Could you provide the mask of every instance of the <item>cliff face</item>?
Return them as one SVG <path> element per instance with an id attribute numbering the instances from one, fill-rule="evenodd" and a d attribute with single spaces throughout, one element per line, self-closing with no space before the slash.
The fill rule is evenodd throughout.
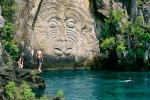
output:
<path id="1" fill-rule="evenodd" d="M 150 15 L 149 17 L 150 13 L 150 0 L 148 3 L 147 1 L 144 7 L 141 7 L 141 9 L 139 9 L 139 13 L 141 13 L 141 15 L 142 15 L 144 19 L 144 23 L 148 25 L 150 25 Z"/>
<path id="2" fill-rule="evenodd" d="M 44 58 L 44 66 L 49 66 L 53 67 L 58 66 L 75 66 L 73 65 L 75 62 L 86 61 L 84 60 L 89 60 L 99 55 L 99 42 L 95 34 L 95 30 L 94 21 L 90 13 L 88 8 L 89 4 L 89 2 L 85 0 L 38 0 L 21 1 L 17 0 L 15 1 L 21 5 L 16 12 L 17 15 L 15 24 L 19 27 L 19 30 L 16 30 L 16 38 L 21 40 L 20 41 L 20 45 L 21 53 L 23 53 L 25 57 L 26 61 L 28 65 L 32 65 L 37 62 L 36 61 L 35 54 L 38 49 L 42 49 Z"/>
<path id="3" fill-rule="evenodd" d="M 92 11 L 97 13 L 93 13 L 93 17 L 96 17 L 94 18 L 101 20 L 99 21 L 95 20 L 95 23 L 99 24 L 101 23 L 99 22 L 104 20 L 104 18 L 108 18 L 109 17 L 108 12 L 110 10 L 119 10 L 123 11 L 126 15 L 126 19 L 129 20 L 133 21 L 134 23 L 136 20 L 136 16 L 142 16 L 143 20 L 143 23 L 149 25 L 150 25 L 150 17 L 149 19 L 150 11 L 150 0 L 142 0 L 144 1 L 140 0 L 142 1 L 142 4 L 139 4 L 138 0 L 90 0 L 90 4 L 94 5 L 93 6 Z M 98 25 L 98 29 L 99 27 L 101 25 Z M 102 33 L 98 33 L 96 34 L 100 34 Z"/>
<path id="4" fill-rule="evenodd" d="M 15 23 L 18 27 L 18 30 L 16 30 L 15 38 L 19 39 L 20 43 L 20 47 L 21 53 L 25 55 L 26 65 L 33 65 L 35 62 L 35 54 L 38 49 L 42 49 L 44 53 L 45 63 L 49 66 L 53 67 L 58 65 L 51 65 L 51 62 L 56 61 L 61 63 L 64 62 L 76 62 L 86 60 L 90 60 L 90 59 L 99 55 L 99 43 L 98 39 L 101 37 L 102 31 L 102 26 L 105 19 L 109 17 L 108 10 L 120 10 L 124 12 L 126 16 L 121 23 L 123 23 L 129 20 L 135 22 L 136 20 L 136 16 L 138 15 L 142 16 L 143 20 L 143 24 L 150 25 L 150 0 L 143 0 L 141 5 L 137 0 L 24 0 L 22 1 L 18 0 L 14 0 L 20 5 L 16 13 L 16 19 Z"/>
<path id="5" fill-rule="evenodd" d="M 4 25 L 4 19 L 1 15 L 2 10 L 1 9 L 1 5 L 0 7 L 0 30 Z"/>

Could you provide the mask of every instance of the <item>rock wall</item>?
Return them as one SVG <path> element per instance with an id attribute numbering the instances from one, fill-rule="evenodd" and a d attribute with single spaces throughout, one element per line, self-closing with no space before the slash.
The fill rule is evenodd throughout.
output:
<path id="1" fill-rule="evenodd" d="M 127 22 L 125 21 L 128 20 L 135 22 L 136 20 L 136 16 L 142 16 L 143 20 L 143 24 L 145 24 L 150 25 L 150 17 L 149 19 L 150 12 L 150 0 L 142 0 L 143 4 L 144 5 L 139 5 L 138 2 L 138 0 L 89 0 L 90 2 L 90 6 L 89 4 L 90 9 L 90 13 L 91 12 L 95 22 L 95 31 L 96 29 L 95 34 L 96 34 L 98 38 L 100 38 L 102 31 L 101 27 L 102 27 L 104 20 L 105 19 L 109 18 L 109 15 L 108 14 L 109 10 L 120 10 L 124 12 L 126 16 L 127 17 L 123 19 L 121 23 Z"/>
<path id="2" fill-rule="evenodd" d="M 8 54 L 4 49 L 1 43 L 1 41 L 0 42 L 0 67 L 2 67 L 6 65 L 7 61 L 12 61 Z M 0 31 L 2 27 L 3 29 L 4 23 L 4 19 L 1 15 L 2 10 L 1 9 L 1 5 L 0 8 Z M 0 39 L 1 40 L 1 36 Z"/>
<path id="3" fill-rule="evenodd" d="M 143 20 L 145 24 L 149 25 L 150 20 L 149 16 L 150 8 L 150 0 L 142 0 L 143 4 L 144 5 L 139 5 L 138 2 L 138 0 L 95 0 L 96 2 L 95 6 L 96 6 L 95 10 L 106 17 L 103 18 L 107 18 L 109 17 L 108 12 L 110 10 L 121 10 L 125 12 L 123 13 L 125 13 L 127 17 L 126 18 L 134 22 L 136 21 L 136 16 L 141 15 L 139 16 L 143 16 L 144 19 Z M 103 20 L 102 18 L 101 20 Z"/>
<path id="4" fill-rule="evenodd" d="M 111 10 L 122 10 L 126 14 L 126 18 L 122 20 L 121 24 L 127 20 L 136 21 L 136 16 L 138 15 L 142 16 L 143 20 L 143 24 L 150 25 L 150 20 L 149 16 L 150 12 L 150 0 L 143 0 L 144 5 L 138 5 L 138 0 L 16 0 L 17 3 L 21 5 L 16 12 L 16 20 L 15 24 L 19 27 L 16 31 L 16 38 L 19 39 L 21 54 L 24 54 L 25 58 L 25 63 L 27 66 L 31 66 L 36 63 L 35 53 L 38 49 L 42 49 L 44 57 L 44 62 L 42 63 L 52 67 L 63 65 L 61 66 L 68 66 L 64 63 L 68 62 L 69 66 L 74 66 L 73 63 L 75 62 L 79 62 L 84 60 L 88 60 L 99 55 L 99 43 L 98 39 L 101 37 L 102 31 L 102 26 L 105 18 L 109 18 L 108 11 Z M 57 65 L 59 61 L 60 65 Z"/>
<path id="5" fill-rule="evenodd" d="M 144 18 L 144 23 L 148 25 L 150 25 L 150 4 L 150 0 L 149 1 L 149 2 L 146 3 L 145 6 L 142 7 L 141 11 Z"/>
<path id="6" fill-rule="evenodd" d="M 88 1 L 86 0 L 80 1 L 82 0 L 44 0 L 26 1 L 22 2 L 17 0 L 16 2 L 23 5 L 15 12 L 18 16 L 16 20 L 16 24 L 21 28 L 15 32 L 17 32 L 16 38 L 20 38 L 20 46 L 21 52 L 19 52 L 24 54 L 27 65 L 32 65 L 37 62 L 36 61 L 35 54 L 38 49 L 42 49 L 44 58 L 43 66 L 50 66 L 52 67 L 64 65 L 66 67 L 69 62 L 69 66 L 74 66 L 73 63 L 91 59 L 92 58 L 99 56 L 99 42 L 95 34 L 94 23 L 94 21 L 87 7 L 88 5 Z"/>
<path id="7" fill-rule="evenodd" d="M 4 19 L 1 15 L 2 14 L 1 5 L 0 7 L 0 30 L 4 25 Z"/>

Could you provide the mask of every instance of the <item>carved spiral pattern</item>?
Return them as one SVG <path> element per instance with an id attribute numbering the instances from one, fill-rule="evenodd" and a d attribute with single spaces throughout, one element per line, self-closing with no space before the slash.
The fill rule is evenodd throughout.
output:
<path id="1" fill-rule="evenodd" d="M 98 54 L 100 49 L 94 46 L 99 44 L 98 43 L 94 33 L 93 22 L 92 18 L 90 14 L 87 9 L 87 7 L 85 10 L 84 6 L 74 2 L 73 3 L 69 1 L 67 2 L 62 3 L 60 2 L 64 0 L 43 0 L 39 14 L 35 23 L 34 32 L 34 37 L 35 48 L 41 48 L 43 49 L 45 54 L 58 58 L 65 58 L 74 57 L 78 59 L 83 58 L 81 59 L 86 59 L 90 58 L 90 55 L 94 56 Z"/>

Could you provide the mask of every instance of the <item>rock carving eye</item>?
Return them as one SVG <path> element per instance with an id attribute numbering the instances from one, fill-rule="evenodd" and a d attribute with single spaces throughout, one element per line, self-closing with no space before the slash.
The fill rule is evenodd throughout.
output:
<path id="1" fill-rule="evenodd" d="M 70 21 L 67 23 L 67 27 L 72 28 L 76 27 L 75 26 L 75 22 L 74 21 Z"/>
<path id="2" fill-rule="evenodd" d="M 57 20 L 52 19 L 52 20 L 49 21 L 49 25 L 52 29 L 53 28 L 57 27 Z"/>

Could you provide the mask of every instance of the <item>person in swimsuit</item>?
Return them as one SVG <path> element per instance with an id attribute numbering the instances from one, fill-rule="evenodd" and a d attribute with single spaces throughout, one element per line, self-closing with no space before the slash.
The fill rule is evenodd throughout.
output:
<path id="1" fill-rule="evenodd" d="M 22 57 L 20 57 L 17 63 L 18 63 L 18 67 L 21 68 L 23 68 L 23 64 L 24 58 Z"/>
<path id="2" fill-rule="evenodd" d="M 43 62 L 42 51 L 40 50 L 38 50 L 36 54 L 36 57 L 38 65 L 38 69 L 41 73 L 42 71 L 41 70 L 42 60 Z"/>

